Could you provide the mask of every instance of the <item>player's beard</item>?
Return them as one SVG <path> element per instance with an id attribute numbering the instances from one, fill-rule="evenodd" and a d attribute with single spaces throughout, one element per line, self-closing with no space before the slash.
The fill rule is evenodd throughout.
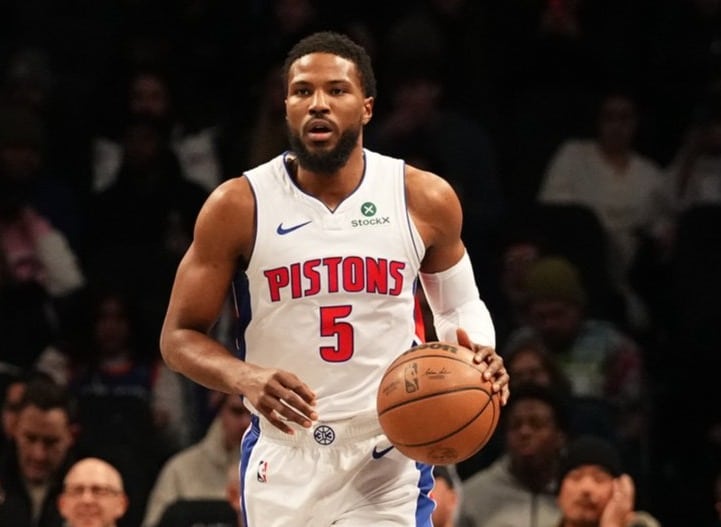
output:
<path id="1" fill-rule="evenodd" d="M 288 126 L 287 130 L 289 142 L 292 150 L 297 156 L 299 164 L 303 169 L 320 174 L 333 174 L 343 167 L 347 162 L 356 145 L 361 132 L 362 126 L 358 125 L 347 129 L 341 135 L 335 147 L 328 151 L 321 151 L 313 152 L 309 150 L 303 142 L 299 134 Z"/>

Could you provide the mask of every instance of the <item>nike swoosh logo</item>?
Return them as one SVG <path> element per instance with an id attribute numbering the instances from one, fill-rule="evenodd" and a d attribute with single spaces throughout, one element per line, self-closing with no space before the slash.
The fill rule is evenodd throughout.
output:
<path id="1" fill-rule="evenodd" d="M 284 228 L 282 223 L 279 224 L 276 231 L 278 235 L 284 235 L 294 231 L 312 222 L 312 220 L 310 220 L 303 223 L 295 225 L 290 227 Z"/>
<path id="2" fill-rule="evenodd" d="M 382 450 L 377 450 L 377 446 L 376 448 L 375 446 L 372 452 L 372 457 L 375 459 L 379 459 L 386 455 L 391 450 L 395 447 L 391 446 Z"/>

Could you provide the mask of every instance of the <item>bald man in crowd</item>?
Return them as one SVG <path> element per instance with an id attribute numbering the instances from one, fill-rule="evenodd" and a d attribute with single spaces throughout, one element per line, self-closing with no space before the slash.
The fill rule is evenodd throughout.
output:
<path id="1" fill-rule="evenodd" d="M 65 477 L 63 490 L 58 499 L 58 508 L 68 527 L 117 527 L 117 522 L 125 513 L 128 507 L 128 498 L 124 490 L 122 478 L 118 470 L 110 464 L 98 458 L 84 458 L 75 463 L 70 469 Z"/>

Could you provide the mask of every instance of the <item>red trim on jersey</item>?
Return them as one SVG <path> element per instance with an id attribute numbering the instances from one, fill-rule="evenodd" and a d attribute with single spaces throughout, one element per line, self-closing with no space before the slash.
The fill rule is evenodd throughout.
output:
<path id="1" fill-rule="evenodd" d="M 426 341 L 425 334 L 425 326 L 423 314 L 421 306 L 420 301 L 417 295 L 415 296 L 414 307 L 415 332 L 418 339 L 420 343 L 424 343 Z"/>

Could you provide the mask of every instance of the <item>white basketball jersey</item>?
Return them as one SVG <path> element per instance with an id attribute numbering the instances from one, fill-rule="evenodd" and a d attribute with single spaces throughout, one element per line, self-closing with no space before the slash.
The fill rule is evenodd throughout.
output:
<path id="1" fill-rule="evenodd" d="M 285 369 L 296 374 L 318 394 L 317 410 L 322 421 L 341 419 L 375 409 L 376 391 L 385 366 L 415 342 L 414 295 L 416 279 L 425 249 L 408 213 L 406 204 L 403 161 L 365 150 L 365 172 L 357 189 L 333 210 L 316 198 L 305 193 L 291 179 L 282 155 L 246 173 L 255 196 L 257 229 L 254 248 L 246 271 L 250 294 L 251 320 L 245 332 L 245 360 L 263 366 Z"/>

